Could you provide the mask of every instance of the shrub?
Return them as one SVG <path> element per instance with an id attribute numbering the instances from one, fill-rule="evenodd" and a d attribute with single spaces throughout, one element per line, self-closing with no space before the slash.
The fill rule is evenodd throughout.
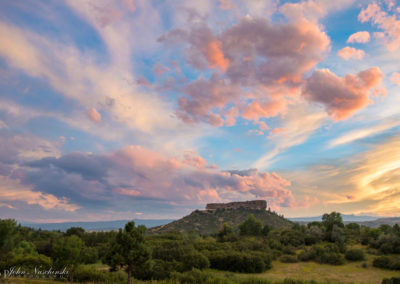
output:
<path id="1" fill-rule="evenodd" d="M 178 269 L 178 267 L 177 269 L 178 263 L 174 262 L 169 262 L 157 259 L 153 261 L 152 273 L 151 275 L 153 280 L 161 280 L 169 278 L 172 272 Z"/>
<path id="2" fill-rule="evenodd" d="M 184 273 L 174 272 L 171 275 L 171 279 L 179 283 L 196 284 L 211 283 L 226 284 L 231 283 L 235 283 L 229 276 L 225 275 L 225 277 L 219 276 L 206 272 L 201 271 L 197 269 L 192 270 Z"/>
<path id="3" fill-rule="evenodd" d="M 253 252 L 246 252 L 246 253 L 235 251 L 213 251 L 208 254 L 209 259 L 211 268 L 228 271 L 250 273 L 259 273 L 270 267 L 270 259 L 269 255 L 261 253 Z"/>
<path id="4" fill-rule="evenodd" d="M 382 256 L 375 258 L 373 261 L 373 266 L 375 267 L 388 269 L 389 267 L 390 262 L 390 258 L 387 256 Z"/>
<path id="5" fill-rule="evenodd" d="M 280 257 L 280 262 L 285 263 L 294 263 L 298 262 L 298 260 L 296 256 L 292 255 L 284 255 Z"/>
<path id="6" fill-rule="evenodd" d="M 373 266 L 375 267 L 393 270 L 400 270 L 400 258 L 391 256 L 381 256 L 376 258 L 375 258 L 373 262 Z"/>
<path id="7" fill-rule="evenodd" d="M 361 261 L 365 259 L 365 257 L 364 252 L 360 249 L 351 249 L 346 251 L 345 258 L 350 261 Z"/>
<path id="8" fill-rule="evenodd" d="M 382 280 L 382 284 L 400 284 L 400 277 L 391 277 L 393 278 L 388 279 L 390 278 L 385 278 Z"/>
<path id="9" fill-rule="evenodd" d="M 115 272 L 113 272 L 101 271 L 91 267 L 81 266 L 79 266 L 75 269 L 74 274 L 74 281 L 80 282 L 84 282 L 107 283 L 126 283 L 127 281 L 127 274 L 121 271 Z"/>
<path id="10" fill-rule="evenodd" d="M 317 244 L 319 245 L 314 245 L 311 249 L 304 251 L 299 254 L 298 259 L 302 261 L 306 261 L 313 260 L 319 263 L 323 263 L 335 265 L 339 265 L 344 264 L 344 260 L 343 256 L 339 253 L 339 247 L 334 244 L 325 244 L 327 245 Z"/>
<path id="11" fill-rule="evenodd" d="M 183 269 L 186 270 L 192 270 L 193 268 L 202 269 L 207 268 L 211 265 L 207 257 L 203 254 L 196 251 L 193 251 L 183 256 L 182 263 L 183 261 Z"/>

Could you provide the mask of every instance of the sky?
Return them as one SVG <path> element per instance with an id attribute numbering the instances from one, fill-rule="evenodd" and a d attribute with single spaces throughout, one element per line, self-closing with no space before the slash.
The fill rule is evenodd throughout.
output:
<path id="1" fill-rule="evenodd" d="M 313 216 L 332 211 L 379 216 L 399 216 L 400 209 L 400 1 L 309 0 L 299 1 L 253 0 L 206 0 L 192 1 L 170 0 L 80 0 L 6 1 L 0 4 L 0 217 L 24 221 L 45 222 L 180 218 L 196 209 L 203 209 L 207 203 L 265 199 L 270 208 L 288 217 Z"/>

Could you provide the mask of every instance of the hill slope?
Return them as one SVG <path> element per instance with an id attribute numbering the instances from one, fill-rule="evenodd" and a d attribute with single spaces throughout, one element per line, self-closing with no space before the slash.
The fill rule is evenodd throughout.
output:
<path id="1" fill-rule="evenodd" d="M 175 231 L 186 232 L 193 230 L 204 235 L 217 233 L 223 224 L 227 223 L 234 227 L 238 226 L 242 222 L 247 219 L 250 214 L 252 214 L 258 219 L 262 221 L 264 225 L 267 225 L 273 228 L 285 226 L 292 226 L 292 222 L 276 214 L 269 211 L 249 209 L 240 208 L 242 209 L 226 209 L 194 211 L 189 215 L 165 225 L 158 226 L 149 229 L 149 233 L 163 233 Z"/>
<path id="2" fill-rule="evenodd" d="M 380 226 L 381 225 L 386 224 L 392 226 L 396 224 L 400 225 L 400 217 L 389 217 L 387 218 L 380 218 L 372 221 L 358 222 L 361 225 L 367 226 L 369 227 L 376 228 Z"/>

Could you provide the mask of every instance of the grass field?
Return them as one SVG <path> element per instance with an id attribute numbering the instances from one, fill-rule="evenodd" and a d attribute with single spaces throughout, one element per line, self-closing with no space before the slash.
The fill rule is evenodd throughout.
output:
<path id="1" fill-rule="evenodd" d="M 366 248 L 360 245 L 355 245 L 350 248 L 356 248 L 363 249 L 366 254 L 366 261 L 349 262 L 344 265 L 335 266 L 326 264 L 320 264 L 313 262 L 283 263 L 276 261 L 272 261 L 273 268 L 263 273 L 257 274 L 250 274 L 234 273 L 238 276 L 243 277 L 253 276 L 251 277 L 265 278 L 272 281 L 283 280 L 286 278 L 306 280 L 327 281 L 335 281 L 353 283 L 381 283 L 383 278 L 400 277 L 400 271 L 393 271 L 376 268 L 372 266 L 372 261 L 376 256 L 366 253 Z M 361 267 L 363 263 L 367 264 L 366 268 Z M 220 273 L 222 272 L 215 271 L 215 273 Z"/>
<path id="2" fill-rule="evenodd" d="M 275 261 L 272 269 L 260 274 L 254 274 L 251 276 L 266 278 L 270 280 L 282 280 L 286 278 L 308 280 L 329 281 L 333 281 L 359 283 L 381 283 L 383 278 L 388 278 L 396 276 L 400 278 L 400 272 L 379 269 L 375 268 L 370 265 L 366 268 L 361 267 L 361 262 L 353 263 L 349 263 L 345 265 L 335 266 L 322 264 L 318 264 L 313 262 L 309 262 L 289 263 L 291 264 L 277 262 Z M 239 274 L 245 276 L 250 276 L 245 274 Z"/>

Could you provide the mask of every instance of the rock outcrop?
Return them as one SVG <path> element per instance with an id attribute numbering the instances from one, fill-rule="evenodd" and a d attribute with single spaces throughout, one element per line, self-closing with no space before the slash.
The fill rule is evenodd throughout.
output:
<path id="1" fill-rule="evenodd" d="M 210 203 L 206 205 L 206 210 L 228 209 L 241 209 L 239 208 L 248 209 L 259 210 L 263 210 L 265 211 L 267 207 L 267 202 L 264 200 L 254 200 L 250 201 L 239 202 L 221 203 Z"/>

